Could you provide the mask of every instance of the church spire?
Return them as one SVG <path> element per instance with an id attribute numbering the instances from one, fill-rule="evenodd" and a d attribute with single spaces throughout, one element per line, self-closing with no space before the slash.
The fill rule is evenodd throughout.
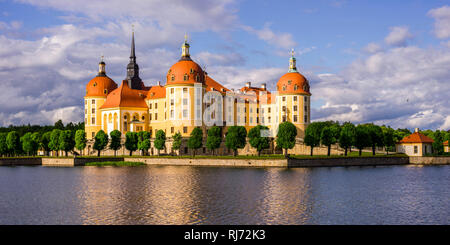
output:
<path id="1" fill-rule="evenodd" d="M 143 85 L 142 81 L 139 76 L 139 67 L 137 63 L 136 62 L 135 48 L 134 33 L 134 25 L 132 25 L 132 35 L 131 46 L 130 61 L 128 65 L 127 66 L 127 77 L 126 79 L 128 82 L 129 87 L 133 89 L 142 89 Z"/>
<path id="2" fill-rule="evenodd" d="M 289 72 L 297 72 L 296 63 L 296 58 L 294 56 L 294 49 L 292 49 L 291 52 L 291 57 L 289 61 Z"/>
<path id="3" fill-rule="evenodd" d="M 182 47 L 182 55 L 180 60 L 191 60 L 190 57 L 189 49 L 190 47 L 189 43 L 187 41 L 188 37 L 186 33 L 185 35 L 185 37 L 184 44 L 183 42 L 181 49 Z"/>

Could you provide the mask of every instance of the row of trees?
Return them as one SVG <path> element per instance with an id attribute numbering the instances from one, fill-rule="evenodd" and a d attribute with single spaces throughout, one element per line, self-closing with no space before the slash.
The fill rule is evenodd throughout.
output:
<path id="1" fill-rule="evenodd" d="M 411 133 L 408 129 L 399 129 L 395 130 L 389 127 L 376 125 L 371 123 L 367 124 L 360 124 L 356 126 L 348 121 L 341 126 L 338 122 L 329 121 L 325 122 L 314 122 L 309 125 L 305 133 L 305 144 L 311 147 L 311 155 L 313 155 L 313 148 L 323 145 L 328 147 L 327 155 L 330 155 L 331 145 L 336 144 L 336 143 L 345 150 L 345 155 L 347 155 L 349 149 L 353 147 L 357 148 L 360 156 L 362 153 L 362 149 L 368 147 L 372 147 L 372 154 L 375 155 L 376 147 L 385 147 L 386 151 L 386 155 L 390 151 L 395 151 L 395 143 Z M 443 141 L 450 139 L 450 133 L 437 130 L 434 132 L 430 130 L 424 134 L 427 134 L 434 139 L 433 147 L 433 151 L 439 154 L 443 154 Z"/>

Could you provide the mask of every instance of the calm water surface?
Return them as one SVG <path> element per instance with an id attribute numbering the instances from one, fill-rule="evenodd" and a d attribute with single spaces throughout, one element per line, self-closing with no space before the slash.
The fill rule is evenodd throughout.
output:
<path id="1" fill-rule="evenodd" d="M 397 166 L 387 167 L 376 167 L 298 168 L 294 169 L 264 168 L 259 169 L 173 166 L 153 167 L 84 167 L 66 168 L 40 167 L 0 167 L 0 224 L 450 224 L 450 166 L 416 167 Z"/>

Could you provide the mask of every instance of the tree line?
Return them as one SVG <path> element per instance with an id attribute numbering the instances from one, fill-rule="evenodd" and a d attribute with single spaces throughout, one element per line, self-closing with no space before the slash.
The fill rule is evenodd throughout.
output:
<path id="1" fill-rule="evenodd" d="M 371 147 L 374 155 L 377 147 L 385 147 L 386 151 L 395 151 L 395 143 L 411 133 L 408 129 L 399 129 L 395 130 L 389 127 L 371 124 L 361 124 L 356 126 L 349 122 L 341 124 L 331 121 L 324 122 L 313 122 L 306 128 L 304 143 L 311 147 L 311 156 L 314 148 L 323 145 L 328 147 L 327 155 L 329 156 L 331 151 L 331 145 L 337 144 L 344 149 L 345 155 L 354 147 L 359 150 L 360 156 L 363 148 Z M 69 152 L 76 155 L 80 154 L 87 146 L 86 132 L 80 128 L 82 124 L 69 124 L 65 126 L 59 120 L 51 131 L 39 130 L 35 132 L 26 132 L 15 130 L 7 132 L 0 132 L 0 156 L 36 155 L 40 148 L 46 156 L 51 151 L 63 151 L 67 157 Z M 251 147 L 255 148 L 259 157 L 262 151 L 269 148 L 271 139 L 261 133 L 269 128 L 265 126 L 259 125 L 247 131 L 244 126 L 230 126 L 222 138 L 222 128 L 215 126 L 209 128 L 207 132 L 205 146 L 215 154 L 223 140 L 226 147 L 233 151 L 233 155 L 237 156 L 237 150 L 245 147 L 247 138 Z M 125 133 L 125 144 L 121 143 L 122 133 L 116 129 L 108 135 L 101 129 L 94 137 L 93 150 L 97 151 L 98 156 L 107 148 L 113 150 L 115 156 L 117 151 L 123 147 L 129 151 L 130 156 L 139 149 L 145 156 L 151 147 L 150 133 L 146 131 Z M 297 133 L 296 127 L 291 122 L 283 122 L 279 126 L 276 138 L 276 147 L 284 150 L 284 155 L 288 156 L 288 150 L 295 146 Z M 425 130 L 421 132 L 434 139 L 433 151 L 438 154 L 443 154 L 443 142 L 450 138 L 450 132 Z M 194 157 L 198 148 L 203 148 L 203 130 L 198 127 L 193 129 L 187 141 L 187 146 L 190 150 Z M 165 145 L 167 138 L 164 130 L 157 130 L 152 146 L 157 150 L 159 155 L 161 150 L 165 149 Z M 172 149 L 180 151 L 183 139 L 179 131 L 172 136 Z M 38 129 L 46 129 L 53 126 L 45 126 Z"/>
<path id="2" fill-rule="evenodd" d="M 313 148 L 323 145 L 328 147 L 327 155 L 330 156 L 331 145 L 337 144 L 344 149 L 344 154 L 347 156 L 349 150 L 353 147 L 359 150 L 360 157 L 363 149 L 367 147 L 372 148 L 372 154 L 375 155 L 376 147 L 384 147 L 386 151 L 386 155 L 390 151 L 395 151 L 395 143 L 412 133 L 407 129 L 399 129 L 395 130 L 388 126 L 379 126 L 372 123 L 360 124 L 356 126 L 350 122 L 346 122 L 341 125 L 337 122 L 329 121 L 324 122 L 314 122 L 309 125 L 305 132 L 305 144 L 311 147 L 311 155 L 313 155 Z M 430 137 L 435 141 L 432 146 L 434 154 L 442 154 L 444 150 L 443 146 L 443 142 L 450 139 L 450 132 L 437 130 L 435 131 L 428 130 L 420 132 Z"/>

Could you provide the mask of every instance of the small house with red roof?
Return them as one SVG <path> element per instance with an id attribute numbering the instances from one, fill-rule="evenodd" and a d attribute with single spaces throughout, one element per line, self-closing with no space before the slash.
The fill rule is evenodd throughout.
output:
<path id="1" fill-rule="evenodd" d="M 396 146 L 397 152 L 404 153 L 409 156 L 423 156 L 427 154 L 431 154 L 432 152 L 432 145 L 434 141 L 433 139 L 421 133 L 420 133 L 418 128 L 416 128 L 414 133 L 405 137 L 396 144 Z"/>

